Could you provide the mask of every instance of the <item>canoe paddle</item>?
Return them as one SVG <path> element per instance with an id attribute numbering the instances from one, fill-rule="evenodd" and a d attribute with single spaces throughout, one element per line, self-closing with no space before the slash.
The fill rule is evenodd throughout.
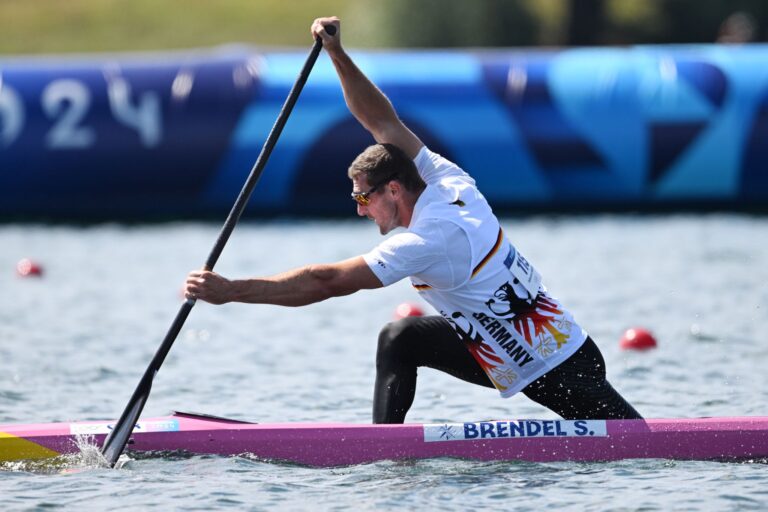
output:
<path id="1" fill-rule="evenodd" d="M 242 214 L 259 179 L 270 155 L 285 125 L 322 48 L 322 40 L 318 36 L 268 136 L 256 161 L 220 232 L 217 240 L 207 259 L 204 269 L 212 270 Z M 102 454 L 112 468 L 122 453 L 138 420 L 150 393 L 153 380 L 164 361 L 196 301 L 188 298 L 182 305 L 164 339 L 145 372 L 121 416 L 107 437 L 102 448 Z M 336 27 L 328 24 L 324 30 L 331 35 L 335 35 Z"/>

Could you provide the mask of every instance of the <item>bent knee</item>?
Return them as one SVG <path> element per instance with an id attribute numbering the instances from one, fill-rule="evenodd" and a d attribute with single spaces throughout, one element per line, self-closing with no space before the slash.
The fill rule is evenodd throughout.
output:
<path id="1" fill-rule="evenodd" d="M 390 363 L 393 361 L 402 362 L 410 360 L 410 349 L 412 349 L 416 340 L 417 334 L 414 325 L 418 319 L 412 317 L 408 317 L 400 320 L 388 323 L 381 329 L 378 340 L 377 357 L 377 366 Z"/>

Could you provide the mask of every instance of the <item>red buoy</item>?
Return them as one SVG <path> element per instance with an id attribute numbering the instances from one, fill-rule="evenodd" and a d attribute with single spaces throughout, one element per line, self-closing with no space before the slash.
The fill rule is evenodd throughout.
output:
<path id="1" fill-rule="evenodd" d="M 16 268 L 18 276 L 25 277 L 41 277 L 43 273 L 42 267 L 37 263 L 27 258 L 22 258 L 17 264 Z"/>
<path id="2" fill-rule="evenodd" d="M 394 315 L 395 319 L 402 319 L 408 317 L 419 317 L 424 316 L 424 312 L 419 305 L 411 303 L 403 303 L 398 305 L 395 311 Z"/>
<path id="3" fill-rule="evenodd" d="M 650 332 L 642 328 L 630 328 L 622 336 L 619 343 L 621 349 L 628 350 L 645 350 L 657 347 L 657 341 Z"/>

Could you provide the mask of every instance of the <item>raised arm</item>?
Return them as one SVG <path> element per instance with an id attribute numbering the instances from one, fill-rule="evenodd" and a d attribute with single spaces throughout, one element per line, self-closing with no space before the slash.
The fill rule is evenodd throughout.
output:
<path id="1" fill-rule="evenodd" d="M 323 264 L 309 265 L 269 277 L 238 280 L 230 280 L 213 272 L 201 270 L 194 271 L 189 274 L 185 286 L 185 297 L 202 300 L 215 304 L 234 302 L 269 304 L 288 306 L 301 306 L 325 300 L 332 297 L 347 295 L 363 289 L 382 288 L 382 283 L 369 268 L 362 257 L 357 257 L 331 264 Z"/>
<path id="2" fill-rule="evenodd" d="M 341 46 L 340 33 L 340 20 L 335 17 L 315 19 L 311 29 L 314 38 L 318 36 L 322 38 L 325 51 L 331 58 L 340 80 L 346 103 L 350 111 L 366 130 L 370 132 L 378 143 L 391 143 L 403 150 L 411 159 L 415 158 L 424 143 L 402 123 L 388 98 L 365 76 Z M 324 26 L 333 25 L 337 28 L 335 35 L 331 36 L 326 32 Z"/>

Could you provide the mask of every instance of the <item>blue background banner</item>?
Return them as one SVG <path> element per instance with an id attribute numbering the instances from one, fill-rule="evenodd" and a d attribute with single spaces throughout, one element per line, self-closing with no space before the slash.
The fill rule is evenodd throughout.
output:
<path id="1" fill-rule="evenodd" d="M 474 176 L 497 212 L 653 210 L 672 208 L 716 208 L 765 210 L 768 198 L 768 45 L 696 45 L 532 51 L 488 51 L 353 52 L 358 65 L 388 94 L 403 120 L 434 150 L 455 161 Z M 260 53 L 242 46 L 186 54 L 0 59 L 0 217 L 20 219 L 138 220 L 226 215 L 245 180 L 307 55 L 304 51 Z M 327 57 L 321 55 L 253 194 L 246 215 L 353 215 L 346 169 L 353 158 L 373 140 L 347 112 L 334 70 Z"/>

